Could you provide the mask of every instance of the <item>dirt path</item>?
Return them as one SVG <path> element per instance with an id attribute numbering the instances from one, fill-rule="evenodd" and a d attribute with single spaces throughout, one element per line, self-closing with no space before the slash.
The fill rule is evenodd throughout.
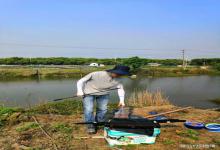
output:
<path id="1" fill-rule="evenodd" d="M 2 128 L 0 134 L 0 150 L 23 149 L 43 149 L 54 150 L 54 142 L 57 148 L 62 150 L 79 149 L 103 150 L 114 149 L 136 149 L 138 150 L 153 149 L 157 150 L 166 149 L 219 149 L 220 145 L 220 133 L 211 133 L 204 129 L 202 130 L 191 130 L 184 127 L 182 123 L 169 124 L 161 128 L 161 135 L 157 139 L 155 144 L 151 145 L 135 145 L 119 147 L 112 148 L 108 146 L 104 139 L 76 139 L 76 137 L 88 137 L 85 131 L 85 127 L 81 126 L 77 126 L 73 124 L 73 122 L 82 121 L 82 115 L 71 115 L 67 116 L 61 115 L 36 115 L 37 119 L 43 127 L 49 134 L 53 138 L 53 142 L 45 136 L 45 135 L 38 127 L 34 125 L 33 119 L 29 118 L 24 121 L 20 121 Z M 171 118 L 175 118 L 205 122 L 220 122 L 220 113 L 216 111 L 205 110 L 197 109 L 191 109 L 180 112 L 171 114 L 166 116 Z M 156 106 L 141 108 L 137 108 L 133 110 L 134 115 L 147 116 L 149 111 L 153 111 L 161 112 L 171 110 L 174 106 L 166 105 L 168 106 Z M 100 129 L 97 135 L 102 135 L 103 131 Z"/>

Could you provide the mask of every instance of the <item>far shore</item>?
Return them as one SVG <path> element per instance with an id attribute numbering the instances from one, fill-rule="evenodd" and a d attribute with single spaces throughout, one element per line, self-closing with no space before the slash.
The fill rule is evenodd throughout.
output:
<path id="1" fill-rule="evenodd" d="M 74 78 L 81 77 L 91 72 L 96 71 L 106 70 L 112 68 L 113 66 L 114 65 L 109 65 L 101 67 L 92 67 L 85 65 L 26 65 L 1 65 L 0 68 L 0 80 L 15 79 L 24 79 L 33 78 L 40 79 L 61 78 Z M 143 66 L 137 71 L 132 73 L 139 76 L 154 77 L 177 77 L 186 76 L 207 75 L 220 75 L 220 71 L 210 67 L 211 68 L 203 68 L 195 66 L 191 66 L 184 69 L 182 67 L 172 66 L 163 66 L 153 67 L 147 66 Z"/>

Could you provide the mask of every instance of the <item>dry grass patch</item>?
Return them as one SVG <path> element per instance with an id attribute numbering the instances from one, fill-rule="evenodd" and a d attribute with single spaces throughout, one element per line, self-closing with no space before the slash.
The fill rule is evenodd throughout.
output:
<path id="1" fill-rule="evenodd" d="M 164 94 L 159 90 L 158 90 L 155 92 L 150 92 L 147 90 L 139 92 L 134 92 L 134 93 L 128 100 L 128 105 L 131 106 L 139 107 L 148 106 L 156 106 L 169 105 L 171 104 L 166 96 L 164 96 Z"/>

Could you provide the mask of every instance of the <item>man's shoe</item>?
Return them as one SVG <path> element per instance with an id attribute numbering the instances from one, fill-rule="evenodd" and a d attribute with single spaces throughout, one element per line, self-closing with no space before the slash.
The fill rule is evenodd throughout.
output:
<path id="1" fill-rule="evenodd" d="M 96 134 L 96 130 L 93 124 L 91 124 L 87 126 L 87 133 L 90 134 Z"/>

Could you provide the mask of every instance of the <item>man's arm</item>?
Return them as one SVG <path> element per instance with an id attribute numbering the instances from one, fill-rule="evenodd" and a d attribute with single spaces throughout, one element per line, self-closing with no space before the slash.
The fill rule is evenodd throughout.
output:
<path id="1" fill-rule="evenodd" d="M 77 86 L 77 96 L 83 96 L 84 95 L 83 90 L 84 84 L 92 78 L 92 74 L 94 73 L 91 73 L 87 75 L 79 80 L 78 79 Z"/>
<path id="2" fill-rule="evenodd" d="M 117 86 L 118 90 L 119 101 L 120 99 L 119 103 L 119 106 L 125 106 L 124 100 L 125 96 L 125 92 L 122 84 L 120 84 Z"/>

